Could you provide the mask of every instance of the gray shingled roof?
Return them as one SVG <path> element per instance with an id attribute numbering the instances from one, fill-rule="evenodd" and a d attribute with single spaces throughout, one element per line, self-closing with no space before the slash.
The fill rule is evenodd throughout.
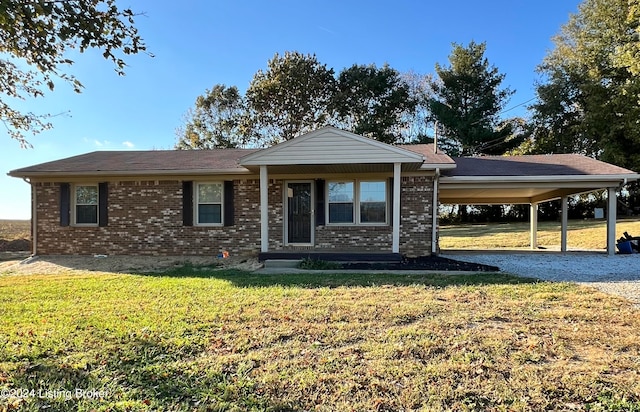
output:
<path id="1" fill-rule="evenodd" d="M 110 173 L 116 172 L 120 173 L 127 172 L 141 173 L 148 172 L 170 172 L 211 170 L 216 171 L 245 169 L 237 163 L 241 157 L 251 153 L 259 149 L 220 149 L 218 150 L 192 150 L 126 151 L 98 151 L 14 170 L 8 174 L 16 176 L 51 173 L 69 173 L 73 174 L 86 173 L 95 174 L 99 172 Z"/>
<path id="2" fill-rule="evenodd" d="M 613 175 L 634 174 L 634 172 L 620 167 L 584 156 L 575 154 L 555 154 L 551 155 L 503 156 L 469 157 L 454 158 L 457 168 L 443 172 L 443 176 L 460 177 L 507 176 L 553 176 L 576 175 Z"/>
<path id="3" fill-rule="evenodd" d="M 98 151 L 45 163 L 14 170 L 8 174 L 18 177 L 44 175 L 85 174 L 90 175 L 105 174 L 153 174 L 189 172 L 209 173 L 242 172 L 247 170 L 238 163 L 239 159 L 260 149 L 219 149 L 215 150 L 192 150 L 178 151 L 174 150 L 144 151 Z M 444 153 L 433 154 L 433 144 L 401 145 L 400 147 L 425 155 L 426 163 L 437 164 L 452 164 L 455 160 L 456 168 L 444 172 L 443 176 L 458 177 L 505 176 L 615 175 L 634 174 L 632 171 L 587 157 L 573 154 L 543 155 L 504 157 L 495 156 L 452 159 Z"/>
<path id="4" fill-rule="evenodd" d="M 227 171 L 231 172 L 246 171 L 244 167 L 239 164 L 239 159 L 261 149 L 216 149 L 214 150 L 189 150 L 117 151 L 98 151 L 17 169 L 8 173 L 13 176 L 22 176 L 56 174 L 107 174 L 111 173 L 124 174 L 128 173 L 137 174 L 147 173 L 154 174 L 158 173 L 199 172 L 208 171 L 212 173 Z M 448 156 L 442 153 L 434 154 L 432 145 L 401 145 L 402 148 L 425 155 L 426 163 L 446 163 L 453 164 L 453 160 Z"/>
<path id="5" fill-rule="evenodd" d="M 454 164 L 454 160 L 450 157 L 441 151 L 438 151 L 438 153 L 434 153 L 434 144 L 416 144 L 414 145 L 408 144 L 406 145 L 398 145 L 400 148 L 421 154 L 425 157 L 426 163 L 433 164 Z"/>

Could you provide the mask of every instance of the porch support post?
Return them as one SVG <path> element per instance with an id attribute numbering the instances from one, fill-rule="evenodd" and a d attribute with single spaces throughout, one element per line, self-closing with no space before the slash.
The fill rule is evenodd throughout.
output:
<path id="1" fill-rule="evenodd" d="M 608 187 L 608 196 L 607 219 L 607 252 L 609 256 L 615 255 L 616 228 L 617 212 L 617 202 L 616 187 Z"/>
<path id="2" fill-rule="evenodd" d="M 401 177 L 401 163 L 394 163 L 393 188 L 393 201 L 392 232 L 392 253 L 399 253 L 400 229 L 400 217 L 401 213 L 400 209 Z"/>
<path id="3" fill-rule="evenodd" d="M 438 212 L 439 214 L 438 191 L 439 191 L 438 186 L 440 174 L 439 168 L 437 168 L 434 176 L 433 193 L 432 216 L 432 230 L 431 249 L 431 253 L 435 256 L 438 252 Z"/>
<path id="4" fill-rule="evenodd" d="M 567 240 L 568 218 L 568 197 L 564 195 L 561 199 L 561 251 L 566 253 L 567 249 Z"/>
<path id="5" fill-rule="evenodd" d="M 532 202 L 530 205 L 530 245 L 531 249 L 537 249 L 537 235 L 538 213 L 538 203 Z"/>
<path id="6" fill-rule="evenodd" d="M 268 174 L 266 165 L 260 165 L 260 205 L 261 239 L 261 252 L 268 252 L 268 239 L 269 241 L 268 226 Z"/>
<path id="7" fill-rule="evenodd" d="M 37 190 L 36 183 L 30 181 L 31 190 L 32 194 L 31 215 L 32 226 L 31 230 L 32 238 L 32 255 L 37 256 L 38 233 L 37 210 Z"/>

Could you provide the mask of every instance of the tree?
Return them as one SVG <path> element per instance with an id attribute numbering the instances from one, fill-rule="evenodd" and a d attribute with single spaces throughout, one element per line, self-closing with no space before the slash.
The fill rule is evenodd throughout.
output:
<path id="1" fill-rule="evenodd" d="M 210 90 L 206 90 L 204 94 L 197 97 L 194 107 L 187 112 L 185 125 L 176 130 L 178 141 L 175 149 L 199 149 L 232 148 L 237 147 L 247 142 L 248 134 L 246 128 L 247 107 L 243 97 L 235 86 L 227 87 L 221 84 L 217 84 Z"/>
<path id="2" fill-rule="evenodd" d="M 466 47 L 454 43 L 449 59 L 450 66 L 446 67 L 436 64 L 438 79 L 432 82 L 434 97 L 429 100 L 433 120 L 438 122 L 439 129 L 444 133 L 440 136 L 443 148 L 453 155 L 501 154 L 520 144 L 526 136 L 514 134 L 516 127 L 513 120 L 501 120 L 499 115 L 514 92 L 508 88 L 500 88 L 505 76 L 499 73 L 495 66 L 491 66 L 485 56 L 486 44 L 472 42 Z"/>
<path id="3" fill-rule="evenodd" d="M 332 106 L 342 127 L 355 133 L 369 137 L 387 143 L 394 143 L 402 139 L 402 130 L 407 128 L 408 124 L 404 115 L 413 112 L 416 106 L 416 102 L 410 95 L 409 85 L 401 78 L 400 73 L 386 65 L 379 69 L 373 65 L 354 65 L 342 71 L 339 75 L 337 83 L 337 92 L 332 102 Z"/>
<path id="4" fill-rule="evenodd" d="M 266 144 L 273 144 L 290 139 L 325 125 L 330 117 L 328 107 L 334 93 L 335 84 L 334 71 L 319 63 L 315 55 L 304 55 L 298 52 L 286 52 L 282 57 L 278 53 L 270 60 L 266 71 L 259 70 L 254 76 L 246 93 L 255 138 Z"/>
<path id="5" fill-rule="evenodd" d="M 618 66 L 627 67 L 630 73 L 637 76 L 640 75 L 640 3 L 632 0 L 629 4 L 625 23 L 627 28 L 628 38 L 616 47 L 614 54 L 614 61 Z"/>
<path id="6" fill-rule="evenodd" d="M 423 75 L 413 71 L 401 73 L 402 80 L 408 85 L 410 98 L 415 102 L 415 106 L 414 110 L 403 114 L 403 120 L 406 125 L 401 131 L 402 136 L 401 140 L 405 142 L 424 143 L 433 143 L 433 137 L 429 133 L 433 128 L 433 123 L 429 107 L 429 101 L 433 93 L 431 86 L 433 82 L 432 75 L 430 74 Z"/>
<path id="7" fill-rule="evenodd" d="M 47 121 L 48 116 L 18 110 L 8 102 L 12 99 L 23 99 L 44 96 L 45 89 L 54 90 L 56 78 L 70 84 L 76 92 L 81 92 L 82 84 L 72 75 L 63 72 L 63 68 L 73 65 L 66 52 L 70 49 L 78 49 L 81 53 L 90 48 L 101 49 L 104 58 L 113 62 L 117 73 L 123 75 L 126 64 L 121 55 L 135 54 L 147 50 L 134 25 L 134 12 L 129 9 L 119 9 L 115 4 L 115 0 L 76 0 L 52 1 L 3 1 L 0 10 L 0 51 L 3 56 L 0 60 L 0 91 L 5 97 L 0 100 L 0 117 L 10 136 L 15 139 L 24 147 L 29 146 L 24 133 L 38 133 L 53 126 Z"/>
<path id="8" fill-rule="evenodd" d="M 537 86 L 538 102 L 533 106 L 534 132 L 535 143 L 533 149 L 538 152 L 579 152 L 632 169 L 640 170 L 640 129 L 638 122 L 640 115 L 640 88 L 638 42 L 640 0 L 585 0 L 580 6 L 577 14 L 571 16 L 569 21 L 554 39 L 555 47 L 547 56 L 539 68 L 545 81 Z"/>

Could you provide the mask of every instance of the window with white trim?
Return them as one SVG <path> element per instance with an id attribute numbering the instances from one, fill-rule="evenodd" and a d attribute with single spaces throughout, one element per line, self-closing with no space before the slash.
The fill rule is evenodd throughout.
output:
<path id="1" fill-rule="evenodd" d="M 195 192 L 195 205 L 196 221 L 198 225 L 222 225 L 223 221 L 223 182 L 208 183 L 198 183 Z"/>
<path id="2" fill-rule="evenodd" d="M 74 221 L 76 225 L 98 225 L 98 201 L 99 197 L 98 184 L 94 185 L 74 185 Z"/>
<path id="3" fill-rule="evenodd" d="M 362 223 L 370 223 L 385 224 L 387 221 L 387 186 L 385 181 L 361 181 L 359 187 L 359 196 L 360 212 L 359 221 Z"/>
<path id="4" fill-rule="evenodd" d="M 388 196 L 387 184 L 386 180 L 354 180 L 352 181 L 327 181 L 327 188 L 328 198 L 327 204 L 328 224 L 352 224 L 375 225 L 383 225 L 387 224 Z"/>
<path id="5" fill-rule="evenodd" d="M 328 223 L 347 223 L 354 224 L 354 181 L 330 181 L 328 184 Z"/>

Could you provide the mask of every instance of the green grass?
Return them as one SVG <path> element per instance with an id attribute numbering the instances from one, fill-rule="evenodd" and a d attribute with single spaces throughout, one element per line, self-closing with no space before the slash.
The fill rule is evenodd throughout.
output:
<path id="1" fill-rule="evenodd" d="M 501 223 L 453 225 L 442 226 L 439 237 L 440 246 L 443 250 L 450 249 L 483 249 L 506 248 L 528 248 L 530 244 L 530 234 L 529 223 L 519 222 L 518 223 L 500 224 Z M 573 220 L 568 222 L 568 230 L 567 241 L 569 249 L 606 249 L 606 222 L 601 220 Z M 547 248 L 560 248 L 560 222 L 539 222 L 537 235 L 538 245 Z M 625 231 L 634 236 L 640 236 L 640 219 L 619 219 L 616 226 L 616 239 L 623 236 Z"/>
<path id="2" fill-rule="evenodd" d="M 0 274 L 0 389 L 20 389 L 56 395 L 78 388 L 104 392 L 101 399 L 50 399 L 33 397 L 0 399 L 0 410 L 83 410 L 116 411 L 174 410 L 371 411 L 430 410 L 640 410 L 640 315 L 625 301 L 567 283 L 542 283 L 500 274 L 464 276 L 372 275 L 262 275 L 232 271 L 217 272 L 189 267 L 154 275 L 72 272 L 56 275 Z"/>

